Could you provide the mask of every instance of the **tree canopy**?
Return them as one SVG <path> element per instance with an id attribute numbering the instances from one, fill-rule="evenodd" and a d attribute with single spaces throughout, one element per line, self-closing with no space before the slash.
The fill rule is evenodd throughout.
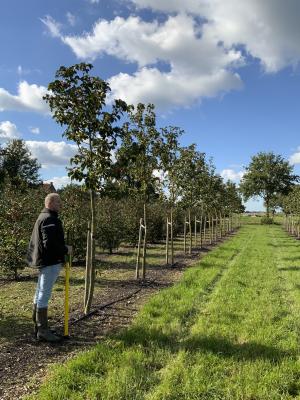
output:
<path id="1" fill-rule="evenodd" d="M 68 168 L 70 177 L 78 181 L 83 181 L 86 187 L 93 190 L 101 189 L 110 170 L 112 159 L 112 152 L 117 144 L 117 140 L 123 129 L 116 123 L 121 119 L 122 113 L 129 109 L 123 100 L 115 100 L 109 109 L 106 106 L 107 98 L 110 91 L 109 83 L 96 76 L 91 76 L 89 71 L 93 68 L 91 64 L 82 63 L 67 67 L 62 66 L 56 73 L 56 79 L 48 85 L 49 92 L 44 98 L 49 104 L 55 120 L 66 129 L 63 134 L 68 140 L 74 141 L 78 147 L 78 153 L 70 160 L 72 165 Z"/>
<path id="2" fill-rule="evenodd" d="M 40 183 L 39 171 L 40 165 L 37 159 L 32 157 L 31 153 L 23 140 L 19 139 L 14 139 L 9 141 L 6 147 L 0 148 L 0 183 L 7 179 L 14 187 L 25 185 L 36 185 Z"/>
<path id="3" fill-rule="evenodd" d="M 246 167 L 246 172 L 242 179 L 240 187 L 241 192 L 245 200 L 247 200 L 252 197 L 259 196 L 263 197 L 267 212 L 267 216 L 269 216 L 270 206 L 272 199 L 280 194 L 287 194 L 299 179 L 297 175 L 293 174 L 293 167 L 280 155 L 275 154 L 272 152 L 261 152 L 252 157 L 251 161 L 248 167 Z"/>

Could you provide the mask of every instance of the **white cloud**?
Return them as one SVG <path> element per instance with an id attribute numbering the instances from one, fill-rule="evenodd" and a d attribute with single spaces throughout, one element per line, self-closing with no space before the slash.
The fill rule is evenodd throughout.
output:
<path id="1" fill-rule="evenodd" d="M 290 156 L 289 160 L 290 164 L 294 165 L 299 164 L 300 164 L 300 147 L 298 147 L 297 151 L 293 154 Z"/>
<path id="2" fill-rule="evenodd" d="M 139 101 L 148 102 L 153 102 L 160 107 L 188 105 L 200 98 L 214 96 L 221 92 L 240 88 L 242 84 L 238 74 L 232 72 L 232 68 L 243 63 L 243 57 L 239 51 L 225 49 L 213 38 L 200 29 L 192 17 L 185 15 L 170 16 L 164 23 L 152 22 L 145 22 L 136 16 L 125 19 L 118 17 L 111 21 L 100 20 L 95 25 L 91 33 L 80 36 L 72 36 L 62 37 L 63 42 L 70 46 L 78 58 L 94 59 L 104 53 L 115 56 L 128 62 L 137 63 L 139 68 L 133 75 L 120 73 L 109 80 L 114 98 L 120 97 L 129 102 L 135 103 Z M 169 66 L 167 71 L 161 71 L 153 66 L 159 61 L 163 61 Z"/>
<path id="3" fill-rule="evenodd" d="M 41 22 L 46 26 L 47 30 L 48 33 L 53 37 L 60 37 L 61 24 L 54 20 L 51 16 L 47 15 L 43 18 L 40 18 Z"/>
<path id="4" fill-rule="evenodd" d="M 138 17 L 130 17 L 126 20 L 120 17 L 116 17 L 113 21 L 100 20 L 95 24 L 91 33 L 84 34 L 83 36 L 68 36 L 62 37 L 63 42 L 71 47 L 77 57 L 82 58 L 94 59 L 104 53 L 106 53 L 132 62 L 139 61 L 140 64 L 144 65 L 152 61 L 153 57 L 153 50 L 148 55 L 149 45 L 149 35 L 153 34 L 157 28 L 157 23 L 149 23 L 141 21 Z"/>
<path id="5" fill-rule="evenodd" d="M 0 87 L 0 111 L 33 111 L 43 113 L 49 113 L 49 109 L 46 103 L 42 98 L 47 92 L 47 88 L 43 86 L 39 86 L 35 84 L 30 84 L 26 81 L 21 81 L 18 86 L 18 94 L 14 95 L 10 93 L 6 90 Z"/>
<path id="6" fill-rule="evenodd" d="M 166 109 L 172 106 L 186 106 L 203 97 L 211 97 L 216 95 L 222 91 L 241 88 L 242 84 L 238 75 L 230 73 L 225 70 L 221 70 L 212 75 L 193 77 L 192 80 L 190 75 L 179 74 L 175 72 L 167 73 L 163 73 L 156 69 L 150 69 L 144 68 L 133 75 L 123 74 L 116 75 L 109 80 L 114 98 L 121 98 L 125 100 L 129 103 L 145 102 L 152 102 L 162 109 Z"/>
<path id="7" fill-rule="evenodd" d="M 80 36 L 70 36 L 62 37 L 63 42 L 68 44 L 78 57 L 93 59 L 105 53 L 130 62 L 136 62 L 141 67 L 153 64 L 160 60 L 170 64 L 170 68 L 180 71 L 190 72 L 201 74 L 209 73 L 213 70 L 234 65 L 243 61 L 240 52 L 232 50 L 228 51 L 221 46 L 216 39 L 202 31 L 197 25 L 192 17 L 184 15 L 178 15 L 174 17 L 169 17 L 166 22 L 160 24 L 156 22 L 144 22 L 140 18 L 131 16 L 127 19 L 116 17 L 113 21 L 100 20 L 95 24 L 91 33 Z"/>
<path id="8" fill-rule="evenodd" d="M 4 121 L 0 123 L 0 142 L 5 142 L 8 140 L 14 139 L 19 137 L 19 133 L 17 129 L 16 125 L 9 121 Z"/>
<path id="9" fill-rule="evenodd" d="M 40 129 L 37 127 L 29 127 L 30 132 L 34 133 L 32 134 L 38 134 L 36 135 L 40 134 Z"/>
<path id="10" fill-rule="evenodd" d="M 207 20 L 204 26 L 208 34 L 224 43 L 227 48 L 240 44 L 244 45 L 249 53 L 260 60 L 267 72 L 276 72 L 287 66 L 294 66 L 298 64 L 300 59 L 300 49 L 299 45 L 300 33 L 299 17 L 300 13 L 300 2 L 296 0 L 290 0 L 286 2 L 279 0 L 253 0 L 249 1 L 233 0 L 187 0 L 183 1 L 179 0 L 132 0 L 133 3 L 142 8 L 146 7 L 165 12 L 191 13 Z"/>
<path id="11" fill-rule="evenodd" d="M 42 165 L 43 168 L 48 168 L 54 166 L 67 166 L 69 163 L 71 157 L 74 156 L 77 151 L 77 146 L 61 141 L 62 142 L 46 141 L 26 141 L 27 146 L 31 152 L 33 157 L 38 159 L 38 160 Z"/>
<path id="12" fill-rule="evenodd" d="M 178 0 L 130 0 L 139 8 L 149 8 L 155 10 L 169 13 L 173 12 L 177 12 L 182 13 L 187 12 L 197 14 L 203 12 L 203 0 L 184 0 L 186 1 Z"/>
<path id="13" fill-rule="evenodd" d="M 50 184 L 52 182 L 55 188 L 55 189 L 59 189 L 72 183 L 70 177 L 66 176 L 61 176 L 63 177 L 54 177 L 43 182 L 45 183 L 49 183 Z"/>
<path id="14" fill-rule="evenodd" d="M 62 36 L 58 27 L 51 34 L 59 38 L 81 59 L 93 60 L 106 54 L 136 65 L 136 70 L 132 75 L 121 73 L 110 78 L 113 89 L 112 96 L 117 97 L 121 96 L 126 100 L 132 102 L 142 101 L 147 102 L 155 102 L 157 106 L 167 107 L 188 105 L 204 97 L 216 96 L 220 93 L 238 89 L 242 86 L 237 69 L 246 63 L 250 56 L 259 59 L 266 72 L 276 72 L 287 66 L 296 66 L 300 59 L 300 25 L 298 19 L 300 12 L 300 2 L 296 0 L 285 2 L 281 0 L 253 0 L 249 1 L 233 0 L 171 0 L 130 0 L 139 8 L 149 8 L 167 13 L 163 23 L 156 20 L 147 22 L 136 16 L 126 18 L 118 17 L 110 21 L 102 19 L 96 22 L 90 31 L 79 35 Z M 43 21 L 50 31 L 59 24 L 49 16 Z"/>
<path id="15" fill-rule="evenodd" d="M 226 181 L 229 180 L 238 183 L 241 179 L 243 176 L 245 172 L 243 171 L 239 171 L 237 172 L 232 169 L 223 169 L 221 173 L 222 178 Z"/>
<path id="16" fill-rule="evenodd" d="M 71 26 L 75 26 L 76 24 L 76 16 L 71 13 L 72 12 L 67 12 L 66 15 L 68 21 Z"/>

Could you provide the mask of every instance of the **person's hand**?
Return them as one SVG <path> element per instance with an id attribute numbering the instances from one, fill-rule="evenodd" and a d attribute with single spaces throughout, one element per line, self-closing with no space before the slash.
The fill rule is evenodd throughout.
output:
<path id="1" fill-rule="evenodd" d="M 72 246 L 68 245 L 66 246 L 68 250 L 68 255 L 72 255 L 73 254 L 73 250 Z"/>

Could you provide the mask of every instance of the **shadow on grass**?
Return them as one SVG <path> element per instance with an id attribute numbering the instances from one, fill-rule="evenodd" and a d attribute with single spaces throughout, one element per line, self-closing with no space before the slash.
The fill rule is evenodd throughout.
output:
<path id="1" fill-rule="evenodd" d="M 261 344 L 256 342 L 238 343 L 233 343 L 226 339 L 225 338 L 212 336 L 208 337 L 198 336 L 200 337 L 194 337 L 186 341 L 185 346 L 187 350 L 192 352 L 199 351 L 205 353 L 212 353 L 224 358 L 234 358 L 238 360 L 254 360 L 259 359 L 268 360 L 275 363 L 279 362 L 284 358 L 296 355 L 282 350 L 275 347 Z"/>
<path id="2" fill-rule="evenodd" d="M 268 246 L 276 248 L 280 247 L 287 248 L 292 248 L 299 249 L 299 245 L 298 242 L 290 243 L 290 239 L 287 243 L 285 242 L 287 241 L 278 239 L 277 243 L 276 244 L 272 243 L 268 243 Z"/>
<path id="3" fill-rule="evenodd" d="M 300 271 L 300 266 L 290 266 L 286 267 L 281 267 L 277 269 L 280 271 Z"/>
<path id="4" fill-rule="evenodd" d="M 140 345 L 148 348 L 154 345 L 160 348 L 167 348 L 171 353 L 176 353 L 181 350 L 185 350 L 194 355 L 201 353 L 211 353 L 223 358 L 233 358 L 239 361 L 245 361 L 266 360 L 273 363 L 280 363 L 285 357 L 296 357 L 296 353 L 282 350 L 274 346 L 270 346 L 255 342 L 238 343 L 234 343 L 223 337 L 211 336 L 194 336 L 178 342 L 175 335 L 165 334 L 158 330 L 152 329 L 147 331 L 141 327 L 135 327 L 120 335 L 117 339 L 121 339 L 125 346 Z"/>

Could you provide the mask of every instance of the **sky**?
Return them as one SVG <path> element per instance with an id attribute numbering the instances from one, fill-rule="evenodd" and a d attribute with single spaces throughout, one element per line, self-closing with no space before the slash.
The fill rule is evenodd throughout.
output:
<path id="1" fill-rule="evenodd" d="M 62 136 L 63 129 L 52 119 L 49 108 L 42 98 L 60 65 L 68 66 L 80 62 L 91 62 L 94 66 L 93 73 L 108 81 L 111 88 L 111 98 L 121 98 L 129 103 L 155 103 L 159 127 L 170 125 L 181 127 L 185 132 L 181 140 L 182 145 L 197 144 L 197 149 L 212 157 L 218 173 L 224 177 L 238 183 L 252 156 L 261 151 L 272 151 L 285 157 L 294 167 L 295 173 L 300 173 L 300 64 L 300 0 L 294 0 L 97 0 L 0 0 L 0 143 L 3 147 L 11 138 L 23 138 L 32 154 L 42 165 L 41 176 L 44 181 L 52 181 L 57 188 L 69 182 L 66 170 L 70 157 L 75 153 L 76 147 Z M 261 210 L 263 206 L 261 200 L 249 200 L 247 210 Z"/>

